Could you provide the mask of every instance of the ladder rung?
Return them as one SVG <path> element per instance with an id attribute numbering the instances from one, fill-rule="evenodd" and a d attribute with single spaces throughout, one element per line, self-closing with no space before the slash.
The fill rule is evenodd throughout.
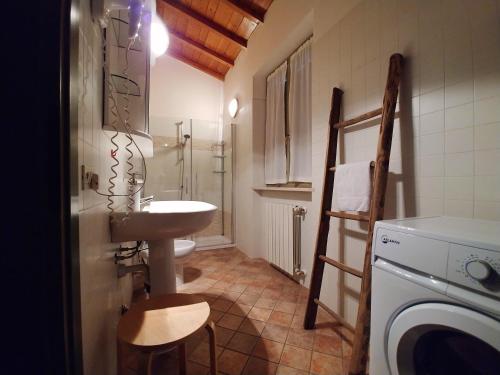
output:
<path id="1" fill-rule="evenodd" d="M 356 124 L 363 121 L 379 116 L 382 114 L 382 108 L 378 108 L 378 109 L 371 111 L 353 118 L 349 120 L 342 121 L 335 124 L 334 123 L 334 128 L 340 129 L 341 128 Z"/>
<path id="2" fill-rule="evenodd" d="M 362 278 L 364 274 L 360 271 L 328 257 L 326 256 L 321 255 L 320 254 L 319 259 L 331 265 L 344 271 L 360 278 Z"/>
<path id="3" fill-rule="evenodd" d="M 369 216 L 367 215 L 351 214 L 344 212 L 343 212 L 326 211 L 326 215 L 333 217 L 361 221 L 368 222 L 369 220 Z"/>
<path id="4" fill-rule="evenodd" d="M 354 332 L 354 327 L 343 318 L 332 310 L 322 302 L 318 299 L 316 299 L 318 298 L 314 299 L 314 302 L 329 314 L 340 323 L 345 327 L 352 332 Z"/>
<path id="5" fill-rule="evenodd" d="M 372 161 L 370 163 L 370 168 L 374 169 L 373 168 L 375 167 L 375 163 L 376 162 Z M 332 167 L 330 167 L 329 170 L 332 171 L 336 171 L 336 168 L 338 167 L 334 166 Z"/>

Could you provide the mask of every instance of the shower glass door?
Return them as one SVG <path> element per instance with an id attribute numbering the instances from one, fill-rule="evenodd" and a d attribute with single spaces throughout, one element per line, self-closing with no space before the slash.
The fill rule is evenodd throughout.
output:
<path id="1" fill-rule="evenodd" d="M 232 243 L 232 226 L 231 222 L 232 214 L 232 200 L 226 197 L 232 197 L 232 164 L 229 160 L 231 156 L 231 137 L 230 126 L 225 128 L 216 122 L 192 120 L 192 184 L 193 188 L 192 199 L 208 202 L 218 207 L 213 222 L 201 232 L 195 234 L 194 238 L 199 246 L 209 246 L 224 245 Z"/>
<path id="2" fill-rule="evenodd" d="M 192 236 L 196 243 L 198 248 L 223 246 L 233 244 L 232 166 L 232 125 L 223 126 L 216 122 L 178 118 L 156 117 L 150 117 L 150 132 L 153 138 L 154 148 L 154 157 L 147 160 L 147 178 L 144 196 L 153 195 L 155 200 L 196 200 L 208 202 L 218 207 L 213 222 L 202 231 Z"/>

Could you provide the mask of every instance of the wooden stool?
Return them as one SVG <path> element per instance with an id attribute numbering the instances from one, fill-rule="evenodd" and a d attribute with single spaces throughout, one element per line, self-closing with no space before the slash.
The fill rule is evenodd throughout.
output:
<path id="1" fill-rule="evenodd" d="M 151 375 L 153 353 L 169 350 L 174 347 L 178 346 L 180 374 L 186 375 L 186 339 L 204 326 L 208 330 L 210 351 L 210 375 L 217 375 L 215 326 L 213 322 L 209 322 L 210 306 L 201 297 L 194 295 L 177 293 L 179 294 L 169 294 L 150 298 L 133 305 L 130 309 L 120 320 L 117 331 L 117 359 L 118 375 L 123 374 L 125 369 L 124 344 L 147 355 L 145 366 L 147 370 L 147 374 Z"/>

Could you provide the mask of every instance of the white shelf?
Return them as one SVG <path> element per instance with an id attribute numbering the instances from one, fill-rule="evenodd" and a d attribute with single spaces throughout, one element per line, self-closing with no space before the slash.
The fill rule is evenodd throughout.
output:
<path id="1" fill-rule="evenodd" d="M 264 186 L 261 186 L 257 187 L 253 187 L 253 190 L 258 192 L 263 191 L 267 191 L 288 192 L 295 192 L 310 193 L 314 191 L 315 190 L 311 187 L 312 188 L 306 187 L 278 187 Z"/>

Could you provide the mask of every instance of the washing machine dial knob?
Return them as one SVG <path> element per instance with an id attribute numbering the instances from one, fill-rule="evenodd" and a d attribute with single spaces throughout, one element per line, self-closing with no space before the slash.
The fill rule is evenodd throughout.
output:
<path id="1" fill-rule="evenodd" d="M 480 260 L 473 260 L 466 263 L 465 268 L 468 275 L 472 278 L 478 281 L 485 281 L 489 279 L 494 271 L 491 265 L 489 265 L 486 261 Z"/>

